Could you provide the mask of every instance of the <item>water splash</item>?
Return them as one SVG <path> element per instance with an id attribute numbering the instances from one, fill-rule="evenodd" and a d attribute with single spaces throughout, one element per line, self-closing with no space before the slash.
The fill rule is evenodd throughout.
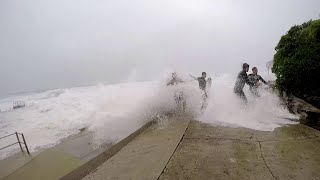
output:
<path id="1" fill-rule="evenodd" d="M 159 80 L 151 82 L 136 82 L 108 85 L 101 84 L 92 86 L 53 90 L 25 95 L 16 96 L 0 100 L 0 106 L 5 106 L 6 104 L 15 100 L 21 100 L 26 102 L 26 107 L 21 109 L 0 113 L 0 137 L 17 131 L 24 133 L 27 139 L 31 151 L 54 146 L 64 138 L 79 133 L 81 129 L 85 128 L 94 132 L 94 141 L 97 145 L 107 143 L 114 143 L 119 141 L 154 118 L 158 117 L 162 118 L 161 123 L 161 127 L 165 127 L 166 121 L 164 114 L 175 110 L 176 105 L 173 97 L 175 92 L 181 90 L 185 93 L 187 102 L 186 113 L 196 118 L 196 120 L 214 125 L 233 127 L 243 127 L 265 131 L 271 131 L 285 124 L 289 124 L 296 123 L 280 117 L 291 118 L 296 118 L 282 106 L 278 97 L 274 94 L 267 91 L 262 91 L 260 98 L 256 99 L 251 96 L 247 88 L 244 92 L 248 95 L 249 104 L 244 108 L 241 102 L 233 93 L 234 77 L 226 74 L 219 76 L 213 77 L 213 84 L 209 92 L 208 108 L 203 112 L 200 111 L 202 103 L 202 97 L 197 82 L 192 80 L 186 75 L 180 74 L 185 83 L 178 86 L 168 87 L 165 84 L 169 77 L 163 78 Z M 14 149 L 7 149 L 1 152 L 0 158 L 4 158 L 14 152 L 19 150 L 18 146 Z M 11 142 L 1 141 L 0 146 L 4 146 Z"/>

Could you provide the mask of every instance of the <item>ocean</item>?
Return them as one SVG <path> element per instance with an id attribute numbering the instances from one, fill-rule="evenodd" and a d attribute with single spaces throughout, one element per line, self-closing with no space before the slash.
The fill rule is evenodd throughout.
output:
<path id="1" fill-rule="evenodd" d="M 0 137 L 16 132 L 24 133 L 30 150 L 32 152 L 51 147 L 59 143 L 66 137 L 79 133 L 81 129 L 94 132 L 94 143 L 98 146 L 107 143 L 116 143 L 156 117 L 160 119 L 165 119 L 167 113 L 176 111 L 176 105 L 174 98 L 174 94 L 179 91 L 184 92 L 187 104 L 186 114 L 201 122 L 208 123 L 214 126 L 243 127 L 263 131 L 272 131 L 276 128 L 288 124 L 298 123 L 284 118 L 298 119 L 295 115 L 290 114 L 277 95 L 265 87 L 260 89 L 261 98 L 252 97 L 246 86 L 245 91 L 249 102 L 247 106 L 232 92 L 235 80 L 234 75 L 226 74 L 213 76 L 213 85 L 208 91 L 208 105 L 205 110 L 201 110 L 203 100 L 197 82 L 192 80 L 187 74 L 177 74 L 186 82 L 180 85 L 172 87 L 165 86 L 169 77 L 153 81 L 141 82 L 131 82 L 116 84 L 100 84 L 89 86 L 57 89 L 17 94 L 0 99 Z M 0 151 L 0 160 L 19 151 L 19 146 L 17 145 Z M 16 141 L 15 136 L 0 140 L 0 148 Z M 13 109 L 14 101 L 21 101 L 25 103 L 24 108 Z M 265 75 L 267 80 L 275 77 Z"/>

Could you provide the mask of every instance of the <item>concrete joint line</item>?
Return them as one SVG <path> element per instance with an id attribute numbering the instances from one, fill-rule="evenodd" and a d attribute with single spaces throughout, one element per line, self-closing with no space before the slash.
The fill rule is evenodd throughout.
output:
<path id="1" fill-rule="evenodd" d="M 185 134 L 188 129 L 191 122 L 190 120 L 180 140 L 172 154 L 169 159 L 162 171 L 159 175 L 157 179 L 158 180 L 159 180 L 160 177 L 163 172 L 164 174 L 164 170 L 168 167 L 167 166 L 175 153 L 181 142 L 184 138 Z"/>
<path id="2" fill-rule="evenodd" d="M 259 144 L 260 154 L 264 162 L 264 163 L 268 169 L 270 173 L 274 179 L 279 180 L 279 178 L 275 176 L 266 162 L 266 161 L 264 157 L 262 151 L 261 144 L 259 141 Z"/>
<path id="3" fill-rule="evenodd" d="M 241 139 L 225 138 L 217 138 L 213 137 L 207 138 L 196 138 L 190 137 L 186 137 L 183 139 L 198 140 L 200 139 L 205 140 L 213 140 L 211 139 L 218 140 L 223 140 L 238 141 L 245 141 L 248 142 L 246 141 L 255 142 L 253 141 Z"/>
<path id="4" fill-rule="evenodd" d="M 253 142 L 259 142 L 257 143 L 264 142 L 277 142 L 286 141 L 295 140 L 293 141 L 301 140 L 314 139 L 319 138 L 319 136 L 315 136 L 313 137 L 309 137 L 297 139 L 293 139 L 281 140 L 254 140 L 244 139 L 228 138 L 218 138 L 214 137 L 206 138 L 200 138 L 186 137 L 183 139 L 187 139 L 194 140 L 192 139 L 199 140 L 197 139 L 208 140 L 213 140 L 211 139 L 220 140 L 225 140 L 236 141 Z"/>

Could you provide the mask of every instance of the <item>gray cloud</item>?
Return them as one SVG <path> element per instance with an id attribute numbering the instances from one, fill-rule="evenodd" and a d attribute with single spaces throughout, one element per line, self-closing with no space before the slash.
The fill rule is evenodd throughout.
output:
<path id="1" fill-rule="evenodd" d="M 265 63 L 273 58 L 274 48 L 282 35 L 294 24 L 299 24 L 311 19 L 319 18 L 320 0 L 286 0 L 278 1 L 274 0 L 266 1 L 246 0 L 164 0 L 160 1 L 150 0 L 67 0 L 46 1 L 42 0 L 1 0 L 0 5 L 0 81 L 1 85 L 0 94 L 16 91 L 60 87 L 66 87 L 99 82 L 118 82 L 126 78 L 134 68 L 137 73 L 138 80 L 148 80 L 158 75 L 167 67 L 178 70 L 194 73 L 204 71 L 219 73 L 236 73 L 239 69 L 240 64 L 245 61 L 265 69 Z"/>

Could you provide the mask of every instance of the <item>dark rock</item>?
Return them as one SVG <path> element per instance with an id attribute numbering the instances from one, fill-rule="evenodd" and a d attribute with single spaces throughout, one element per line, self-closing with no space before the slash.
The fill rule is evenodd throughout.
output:
<path id="1" fill-rule="evenodd" d="M 301 122 L 313 127 L 317 129 L 320 129 L 320 109 L 319 109 L 305 101 L 299 98 L 292 95 L 283 98 L 286 102 L 287 106 L 290 111 L 291 112 L 299 116 L 301 120 Z"/>

